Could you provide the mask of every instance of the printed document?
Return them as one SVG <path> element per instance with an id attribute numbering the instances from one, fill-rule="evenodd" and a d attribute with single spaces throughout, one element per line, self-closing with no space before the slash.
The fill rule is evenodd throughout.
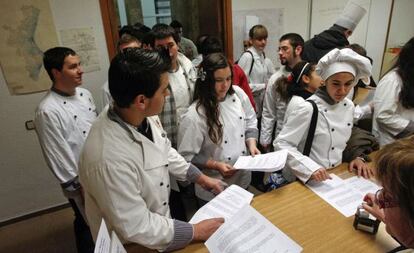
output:
<path id="1" fill-rule="evenodd" d="M 214 218 L 223 218 L 227 221 L 231 217 L 245 205 L 249 205 L 252 200 L 254 195 L 251 193 L 236 185 L 231 185 L 209 202 L 198 210 L 191 219 L 188 223 L 195 224 L 205 219 Z"/>
<path id="2" fill-rule="evenodd" d="M 110 237 L 105 221 L 102 218 L 102 220 L 96 241 L 95 246 L 94 253 L 127 253 L 125 249 L 114 231 L 113 230 Z"/>
<path id="3" fill-rule="evenodd" d="M 270 222 L 252 207 L 250 205 L 246 205 L 231 218 L 224 223 L 205 243 L 210 253 L 233 253 L 258 252 L 262 253 L 295 252 L 301 252 L 302 248 L 295 242 Z"/>
<path id="4" fill-rule="evenodd" d="M 287 157 L 288 151 L 286 150 L 282 150 L 263 154 L 255 155 L 254 157 L 250 156 L 240 156 L 236 162 L 233 167 L 240 170 L 260 171 L 267 172 L 274 172 L 283 169 L 285 165 Z"/>
<path id="5" fill-rule="evenodd" d="M 363 201 L 364 196 L 368 193 L 374 193 L 381 188 L 374 183 L 364 178 L 355 176 L 348 179 L 344 180 L 333 174 L 329 174 L 332 178 L 331 180 L 327 180 L 320 182 L 311 181 L 306 184 L 311 190 L 335 208 L 345 216 L 349 217 L 355 214 L 357 208 Z"/>

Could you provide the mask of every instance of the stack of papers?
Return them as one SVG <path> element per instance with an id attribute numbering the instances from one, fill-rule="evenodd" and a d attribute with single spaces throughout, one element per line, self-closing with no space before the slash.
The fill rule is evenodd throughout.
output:
<path id="1" fill-rule="evenodd" d="M 223 217 L 225 219 L 225 223 L 207 240 L 205 244 L 211 253 L 222 253 L 226 252 L 230 253 L 253 252 L 269 253 L 280 252 L 301 252 L 302 248 L 276 227 L 252 207 L 250 205 L 253 198 L 253 194 L 236 185 L 233 184 L 197 211 L 190 221 L 190 223 L 194 224 L 206 219 Z"/>
<path id="2" fill-rule="evenodd" d="M 240 170 L 260 171 L 267 172 L 274 172 L 283 169 L 285 165 L 287 157 L 288 151 L 286 150 L 282 150 L 263 154 L 253 156 L 255 157 L 249 156 L 240 156 L 236 162 L 233 167 Z"/>
<path id="3" fill-rule="evenodd" d="M 344 216 L 349 217 L 355 214 L 357 208 L 363 201 L 364 196 L 368 193 L 375 193 L 380 187 L 374 183 L 361 177 L 354 176 L 348 179 L 344 180 L 333 174 L 329 174 L 333 179 L 321 182 L 309 181 L 306 185 L 315 193 L 344 215 Z"/>
<path id="4" fill-rule="evenodd" d="M 105 221 L 102 218 L 102 220 L 98 234 L 95 245 L 94 253 L 128 253 L 125 249 L 114 231 L 113 230 L 110 237 Z"/>
<path id="5" fill-rule="evenodd" d="M 188 223 L 195 224 L 205 219 L 216 218 L 224 218 L 226 221 L 236 213 L 244 206 L 251 203 L 254 195 L 251 193 L 236 185 L 231 185 L 209 202 L 198 210 L 191 219 Z"/>
<path id="6" fill-rule="evenodd" d="M 227 253 L 256 252 L 265 253 L 286 252 L 290 252 L 294 253 L 302 251 L 302 248 L 290 238 L 249 205 L 246 205 L 241 209 L 221 226 L 205 243 L 210 253 Z"/>

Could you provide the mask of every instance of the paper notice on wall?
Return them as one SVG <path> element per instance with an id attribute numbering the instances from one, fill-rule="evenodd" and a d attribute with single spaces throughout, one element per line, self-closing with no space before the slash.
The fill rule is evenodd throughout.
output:
<path id="1" fill-rule="evenodd" d="M 61 41 L 63 46 L 68 47 L 72 49 L 80 56 L 81 60 L 81 65 L 84 72 L 91 72 L 100 70 L 100 61 L 97 47 L 93 28 L 89 27 L 87 28 L 80 28 L 66 29 L 60 30 L 60 35 Z"/>

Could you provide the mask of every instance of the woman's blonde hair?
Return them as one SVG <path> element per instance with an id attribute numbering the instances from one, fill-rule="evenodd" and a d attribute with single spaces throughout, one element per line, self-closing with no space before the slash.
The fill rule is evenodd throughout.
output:
<path id="1" fill-rule="evenodd" d="M 267 31 L 266 27 L 260 24 L 253 26 L 249 31 L 249 35 L 250 39 L 267 39 L 268 35 L 268 31 Z"/>

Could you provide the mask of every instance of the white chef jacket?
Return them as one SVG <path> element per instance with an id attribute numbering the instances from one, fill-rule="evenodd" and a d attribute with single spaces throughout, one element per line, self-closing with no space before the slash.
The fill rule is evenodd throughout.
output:
<path id="1" fill-rule="evenodd" d="M 249 138 L 257 138 L 257 121 L 254 110 L 247 96 L 241 88 L 233 85 L 235 92 L 233 95 L 227 95 L 224 101 L 219 103 L 220 121 L 223 125 L 223 139 L 220 147 L 213 143 L 208 134 L 208 128 L 204 111 L 201 105 L 197 113 L 197 100 L 190 106 L 188 112 L 183 115 L 178 134 L 178 151 L 186 160 L 196 164 L 204 165 L 210 159 L 234 165 L 239 156 L 248 155 L 245 142 Z M 244 171 L 238 171 L 230 178 L 223 178 L 221 174 L 216 170 L 205 169 L 201 172 L 211 177 L 220 179 L 224 181 L 229 185 L 236 184 L 246 189 L 250 183 L 251 177 L 250 172 Z M 197 197 L 207 201 L 211 200 L 214 196 L 213 194 L 196 185 L 195 189 Z"/>
<path id="2" fill-rule="evenodd" d="M 274 144 L 276 150 L 287 149 L 289 152 L 287 163 L 287 168 L 291 169 L 293 172 L 301 181 L 306 182 L 315 171 L 321 168 L 330 169 L 337 166 L 342 163 L 342 153 L 346 146 L 346 144 L 351 135 L 353 123 L 354 104 L 347 98 L 338 103 L 331 105 L 326 102 L 321 98 L 314 94 L 307 100 L 313 100 L 316 104 L 319 112 L 312 147 L 309 157 L 302 154 L 310 125 L 313 109 L 312 105 L 299 96 L 293 96 L 288 105 L 285 116 L 285 123 Z"/>
<path id="3" fill-rule="evenodd" d="M 191 62 L 184 54 L 179 52 L 177 58 L 178 63 L 179 67 L 177 71 L 173 73 L 168 72 L 171 92 L 170 96 L 174 96 L 175 106 L 175 111 L 173 112 L 176 118 L 177 125 L 174 132 L 177 134 L 179 126 L 181 122 L 181 116 L 186 112 L 192 101 L 194 94 L 195 83 L 197 76 L 196 71 Z M 180 192 L 177 182 L 176 178 L 170 174 L 171 188 L 175 191 Z M 162 123 L 165 124 L 165 122 Z"/>
<path id="4" fill-rule="evenodd" d="M 264 145 L 272 143 L 272 134 L 274 130 L 274 136 L 276 137 L 281 130 L 283 126 L 284 117 L 287 104 L 281 97 L 280 93 L 276 92 L 276 81 L 281 77 L 289 75 L 291 72 L 286 70 L 286 66 L 282 66 L 279 70 L 270 77 L 266 90 L 264 98 L 262 116 L 260 138 L 260 144 Z"/>
<path id="5" fill-rule="evenodd" d="M 85 196 L 86 212 L 93 237 L 96 239 L 102 217 L 106 221 L 109 230 L 114 230 L 122 242 L 133 242 L 152 249 L 165 250 L 174 238 L 174 222 L 170 217 L 169 204 L 170 182 L 169 173 L 173 174 L 178 180 L 186 180 L 189 164 L 173 149 L 159 120 L 158 116 L 148 117 L 148 123 L 151 127 L 153 142 L 137 131 L 133 126 L 125 124 L 126 129 L 108 117 L 108 106 L 99 116 L 93 125 L 84 146 L 80 162 L 80 180 L 83 187 Z"/>
<path id="6" fill-rule="evenodd" d="M 85 140 L 89 132 L 91 126 L 97 115 L 96 108 L 91 93 L 85 89 L 77 87 L 74 96 L 63 96 L 53 91 L 49 91 L 40 103 L 35 113 L 35 120 L 36 132 L 46 161 L 48 165 L 61 184 L 69 182 L 78 176 L 78 163 L 80 154 Z"/>
<path id="7" fill-rule="evenodd" d="M 250 87 L 256 104 L 257 114 L 259 118 L 261 115 L 263 103 L 263 99 L 266 86 L 267 83 L 272 74 L 276 72 L 273 64 L 269 58 L 265 57 L 263 53 L 259 54 L 254 47 L 247 48 L 253 55 L 254 59 L 254 63 L 252 69 L 251 68 L 252 58 L 251 53 L 243 53 L 239 59 L 238 64 L 243 70 L 248 78 Z M 249 74 L 250 68 L 252 72 Z"/>
<path id="8" fill-rule="evenodd" d="M 396 141 L 396 136 L 406 129 L 410 123 L 413 124 L 414 118 L 414 109 L 408 109 L 403 107 L 399 100 L 399 96 L 402 86 L 402 81 L 395 69 L 385 75 L 380 81 L 376 89 L 373 102 L 374 102 L 373 133 L 377 138 L 381 146 Z"/>
<path id="9" fill-rule="evenodd" d="M 101 110 L 103 110 L 103 108 L 109 104 L 111 104 L 113 103 L 113 99 L 110 93 L 109 88 L 109 84 L 107 80 L 102 87 L 102 105 Z"/>

